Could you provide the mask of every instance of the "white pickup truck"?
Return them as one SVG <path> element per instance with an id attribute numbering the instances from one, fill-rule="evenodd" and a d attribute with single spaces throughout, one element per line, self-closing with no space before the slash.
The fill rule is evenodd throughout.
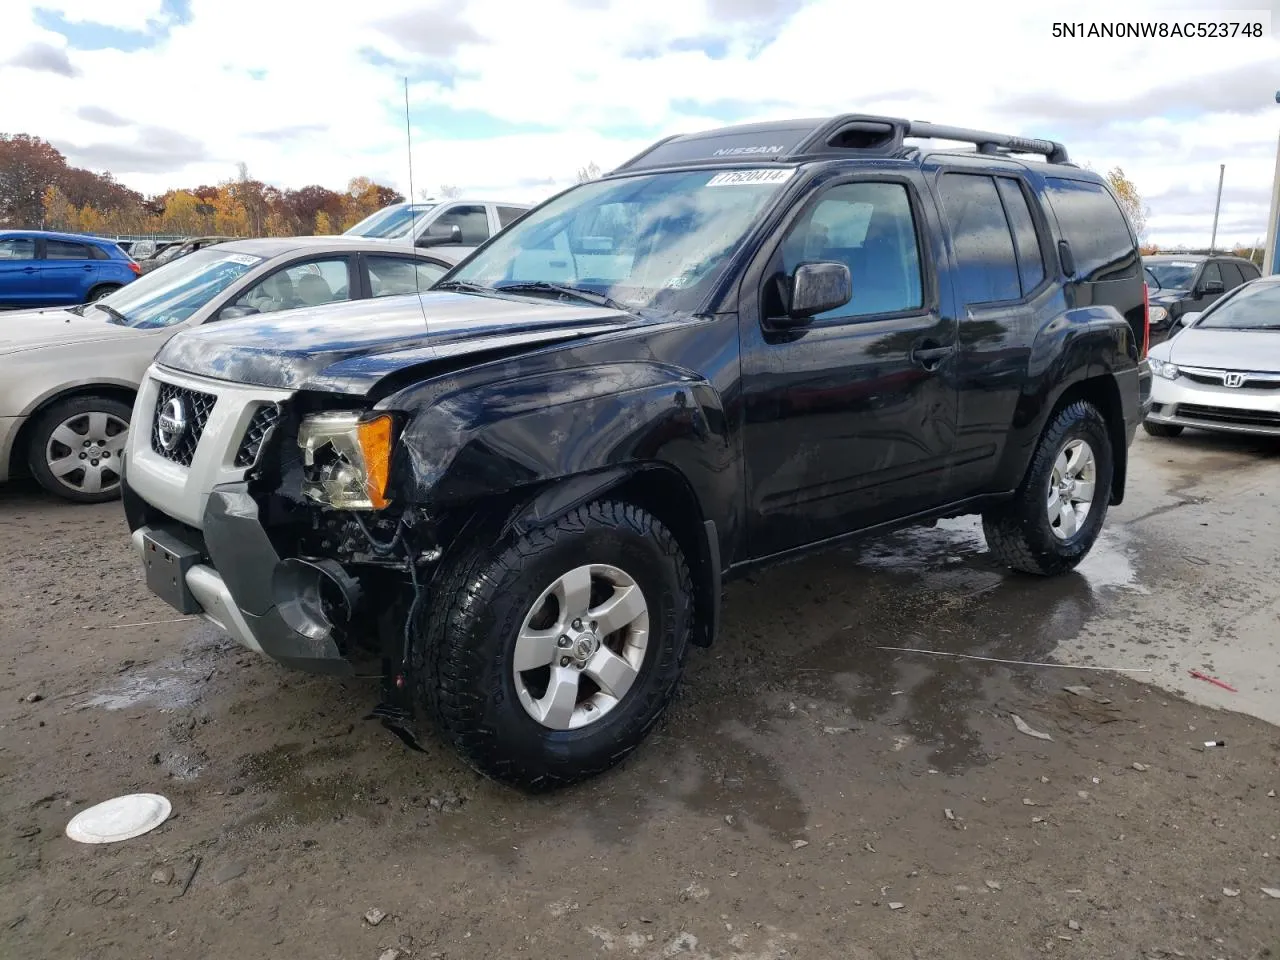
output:
<path id="1" fill-rule="evenodd" d="M 394 204 L 383 208 L 346 230 L 345 235 L 404 241 L 412 237 L 416 247 L 456 244 L 466 247 L 477 247 L 530 210 L 530 205 L 477 200 L 454 199 L 452 200 Z"/>

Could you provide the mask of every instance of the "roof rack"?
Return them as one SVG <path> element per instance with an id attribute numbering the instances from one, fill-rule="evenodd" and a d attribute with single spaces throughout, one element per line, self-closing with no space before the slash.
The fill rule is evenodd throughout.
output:
<path id="1" fill-rule="evenodd" d="M 691 134 L 668 136 L 610 172 L 648 168 L 743 161 L 787 162 L 848 156 L 905 158 L 918 152 L 916 148 L 903 145 L 906 138 L 947 140 L 972 143 L 979 153 L 993 155 L 1042 154 L 1049 163 L 1069 164 L 1066 148 L 1058 142 L 873 115 L 848 114 L 826 119 L 805 119 L 738 125 Z"/>

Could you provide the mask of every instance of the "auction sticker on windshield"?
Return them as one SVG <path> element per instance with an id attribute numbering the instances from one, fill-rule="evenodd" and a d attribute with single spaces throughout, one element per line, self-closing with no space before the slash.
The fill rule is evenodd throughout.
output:
<path id="1" fill-rule="evenodd" d="M 253 266 L 262 261 L 263 258 L 246 254 L 228 254 L 222 258 L 223 262 L 231 262 L 246 266 Z"/>
<path id="2" fill-rule="evenodd" d="M 716 174 L 708 182 L 706 186 L 711 187 L 716 186 L 762 184 L 775 184 L 787 182 L 796 172 L 794 168 L 782 169 L 758 169 L 727 171 Z"/>

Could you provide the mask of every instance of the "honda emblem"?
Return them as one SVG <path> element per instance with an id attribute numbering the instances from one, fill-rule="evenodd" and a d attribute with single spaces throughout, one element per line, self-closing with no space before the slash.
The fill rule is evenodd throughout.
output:
<path id="1" fill-rule="evenodd" d="M 1237 372 L 1224 372 L 1223 377 L 1224 386 L 1231 388 L 1238 388 L 1242 386 L 1245 380 L 1245 374 Z"/>

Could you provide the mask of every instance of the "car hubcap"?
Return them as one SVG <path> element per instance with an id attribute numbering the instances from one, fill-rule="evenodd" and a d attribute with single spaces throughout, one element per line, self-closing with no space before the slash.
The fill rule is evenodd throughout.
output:
<path id="1" fill-rule="evenodd" d="M 649 629 L 648 607 L 642 591 L 633 578 L 620 569 L 603 563 L 577 567 L 557 579 L 535 602 L 523 623 L 514 648 L 513 669 L 517 693 L 526 712 L 541 725 L 558 730 L 576 729 L 600 720 L 620 703 L 638 677 L 646 653 Z"/>
<path id="2" fill-rule="evenodd" d="M 110 413 L 95 411 L 76 415 L 65 420 L 54 429 L 46 445 L 45 457 L 49 472 L 64 486 L 79 493 L 92 494 L 112 492 L 120 485 L 120 460 L 127 440 L 128 422 Z"/>
<path id="3" fill-rule="evenodd" d="M 1084 524 L 1090 512 L 1094 496 L 1096 477 L 1096 460 L 1093 449 L 1086 441 L 1078 439 L 1068 442 L 1055 461 L 1049 484 L 1047 503 L 1047 515 L 1052 532 L 1060 539 L 1067 539 L 1075 535 Z"/>

